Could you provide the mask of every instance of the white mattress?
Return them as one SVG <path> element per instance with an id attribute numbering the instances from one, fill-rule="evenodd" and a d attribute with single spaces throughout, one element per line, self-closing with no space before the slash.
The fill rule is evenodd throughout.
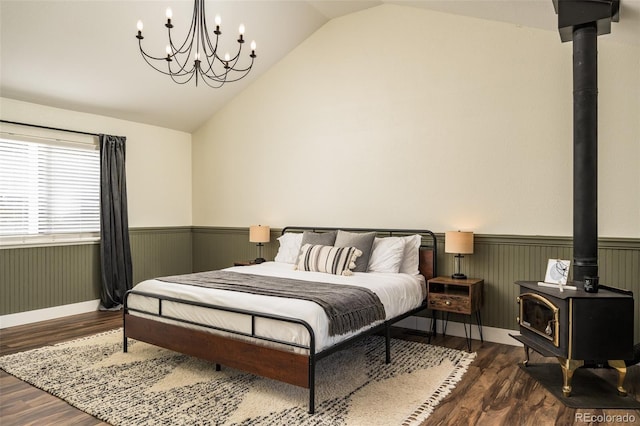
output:
<path id="1" fill-rule="evenodd" d="M 306 321 L 314 330 L 316 342 L 316 353 L 331 346 L 369 327 L 374 327 L 376 323 L 362 329 L 339 336 L 329 336 L 328 319 L 323 309 L 314 302 L 294 299 L 250 294 L 171 283 L 153 279 L 142 282 L 135 286 L 134 290 L 222 306 L 300 319 Z M 319 281 L 338 285 L 343 284 L 365 287 L 374 292 L 380 299 L 385 309 L 386 319 L 391 319 L 419 306 L 426 297 L 426 289 L 424 277 L 420 275 L 381 273 L 355 273 L 351 276 L 343 276 L 294 270 L 292 264 L 273 262 L 266 262 L 258 265 L 228 268 L 229 271 L 259 275 L 276 276 L 308 281 Z M 204 324 L 247 333 L 251 332 L 251 321 L 249 316 L 164 301 L 162 305 L 163 314 Z M 300 325 L 260 318 L 256 318 L 255 331 L 257 335 L 308 346 L 309 342 L 308 332 Z M 158 307 L 157 300 L 137 295 L 129 295 L 128 307 L 157 313 Z"/>

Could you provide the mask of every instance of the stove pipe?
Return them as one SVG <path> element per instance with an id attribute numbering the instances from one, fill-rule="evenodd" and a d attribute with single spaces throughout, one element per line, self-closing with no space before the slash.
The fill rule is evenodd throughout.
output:
<path id="1" fill-rule="evenodd" d="M 597 110 L 598 104 L 597 69 L 597 30 L 595 22 L 574 27 L 573 34 L 573 97 L 574 101 L 573 114 L 574 135 L 573 170 L 573 241 L 574 257 L 573 280 L 582 282 L 586 276 L 598 276 L 598 204 L 597 200 L 598 144 Z"/>
<path id="2" fill-rule="evenodd" d="M 574 251 L 573 270 L 573 281 L 584 282 L 585 277 L 598 275 L 598 245 L 597 172 L 598 142 L 597 111 L 598 104 L 597 69 L 597 36 L 611 32 L 611 23 L 619 20 L 620 0 L 553 0 L 555 10 L 558 15 L 558 26 L 561 42 L 573 41 L 573 77 L 574 119 L 573 190 L 573 247 Z"/>

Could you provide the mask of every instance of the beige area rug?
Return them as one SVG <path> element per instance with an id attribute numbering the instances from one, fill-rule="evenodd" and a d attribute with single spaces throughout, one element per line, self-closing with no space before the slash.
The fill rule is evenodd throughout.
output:
<path id="1" fill-rule="evenodd" d="M 417 425 L 428 417 L 436 406 L 455 386 L 475 358 L 475 354 L 426 344 L 392 339 L 392 364 L 384 364 L 384 338 L 371 336 L 343 351 L 337 352 L 319 362 L 316 369 L 316 415 L 308 414 L 308 390 L 223 367 L 222 371 L 215 371 L 214 364 L 130 339 L 129 353 L 122 353 L 122 330 L 115 330 L 73 341 L 1 357 L 0 368 L 13 375 L 68 402 L 79 409 L 113 425 L 386 425 Z"/>

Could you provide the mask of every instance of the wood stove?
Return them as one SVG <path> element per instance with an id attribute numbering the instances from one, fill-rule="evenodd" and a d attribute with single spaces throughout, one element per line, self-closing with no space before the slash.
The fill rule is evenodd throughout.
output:
<path id="1" fill-rule="evenodd" d="M 632 293 L 624 290 L 601 286 L 597 293 L 588 293 L 577 283 L 578 290 L 563 290 L 540 286 L 537 282 L 525 281 L 517 281 L 520 291 L 517 300 L 519 307 L 519 315 L 517 319 L 521 335 L 511 335 L 524 345 L 525 355 L 524 365 L 529 364 L 529 352 L 531 348 L 544 356 L 552 356 L 557 358 L 561 365 L 563 374 L 563 393 L 567 398 L 571 393 L 571 380 L 575 369 L 586 364 L 608 364 L 619 372 L 617 388 L 620 395 L 627 395 L 623 385 L 626 373 L 625 360 L 633 358 L 633 335 L 634 303 Z"/>
<path id="2" fill-rule="evenodd" d="M 633 359 L 633 334 L 634 314 L 632 293 L 604 286 L 596 293 L 584 292 L 584 280 L 598 276 L 597 178 L 598 168 L 597 157 L 598 128 L 597 105 L 598 101 L 597 70 L 597 36 L 611 32 L 611 23 L 619 20 L 620 0 L 552 0 L 558 19 L 558 27 L 562 42 L 573 41 L 573 116 L 574 120 L 573 203 L 573 284 L 577 290 L 542 287 L 536 282 L 518 281 L 520 287 L 518 323 L 521 335 L 514 337 L 525 345 L 525 366 L 529 361 L 529 350 L 533 349 L 545 356 L 556 356 L 561 365 L 563 374 L 563 395 L 571 395 L 571 379 L 576 368 L 592 362 L 599 364 L 607 363 L 619 372 L 618 393 L 627 395 L 623 386 L 626 373 L 625 359 Z"/>

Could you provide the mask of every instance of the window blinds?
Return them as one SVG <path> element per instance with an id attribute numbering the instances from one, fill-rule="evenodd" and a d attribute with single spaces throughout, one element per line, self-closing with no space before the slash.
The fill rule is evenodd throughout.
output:
<path id="1" fill-rule="evenodd" d="M 0 239 L 5 241 L 29 242 L 36 238 L 40 241 L 52 241 L 71 238 L 85 238 L 92 235 L 97 236 L 100 228 L 100 159 L 97 144 L 90 144 L 40 138 L 22 138 L 1 134 L 0 139 Z"/>

